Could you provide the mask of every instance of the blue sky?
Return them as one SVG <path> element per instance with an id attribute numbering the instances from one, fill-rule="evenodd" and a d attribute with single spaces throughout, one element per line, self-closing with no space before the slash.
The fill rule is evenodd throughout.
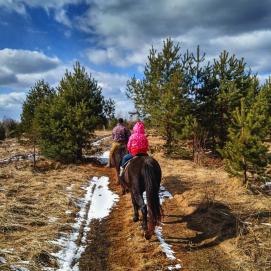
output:
<path id="1" fill-rule="evenodd" d="M 44 79 L 54 86 L 58 84 L 66 69 L 71 69 L 74 62 L 78 59 L 98 81 L 103 88 L 104 96 L 116 99 L 118 115 L 125 115 L 127 111 L 132 110 L 132 104 L 124 95 L 127 80 L 134 74 L 138 77 L 142 77 L 142 73 L 151 45 L 160 50 L 162 41 L 169 36 L 181 43 L 183 49 L 195 50 L 198 43 L 207 54 L 208 59 L 214 59 L 222 50 L 226 49 L 240 57 L 244 57 L 247 63 L 262 80 L 271 74 L 270 50 L 271 46 L 271 1 L 267 0 L 258 1 L 240 0 L 233 1 L 205 0 L 173 0 L 169 1 L 159 0 L 140 0 L 136 1 L 124 0 L 51 0 L 44 1 L 34 0 L 0 0 L 0 119 L 5 116 L 19 119 L 22 104 L 28 90 L 38 79 Z"/>

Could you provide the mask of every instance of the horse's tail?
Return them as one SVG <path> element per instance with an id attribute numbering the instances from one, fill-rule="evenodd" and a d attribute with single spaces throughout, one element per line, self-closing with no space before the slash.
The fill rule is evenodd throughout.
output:
<path id="1" fill-rule="evenodd" d="M 161 170 L 159 165 L 157 161 L 150 157 L 147 157 L 143 166 L 143 172 L 145 183 L 146 194 L 147 200 L 148 216 L 149 214 L 148 221 L 148 229 L 146 235 L 145 234 L 146 239 L 150 239 L 153 234 L 155 229 L 155 226 L 160 224 L 161 218 L 161 209 L 159 197 L 159 193 L 161 178 Z"/>

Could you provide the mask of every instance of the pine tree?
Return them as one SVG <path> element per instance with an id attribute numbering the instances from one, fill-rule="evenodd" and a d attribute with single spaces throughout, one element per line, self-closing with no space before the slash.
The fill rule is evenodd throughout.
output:
<path id="1" fill-rule="evenodd" d="M 235 108 L 240 106 L 240 100 L 248 95 L 248 90 L 254 82 L 250 72 L 247 68 L 243 58 L 237 59 L 235 55 L 230 56 L 227 51 L 223 51 L 220 55 L 218 60 L 214 60 L 213 75 L 216 80 L 217 90 L 217 95 L 215 103 L 216 119 L 217 123 L 215 129 L 215 133 L 217 137 L 217 142 L 220 147 L 223 147 L 227 139 L 227 131 L 231 122 L 232 118 L 232 113 L 235 109 Z"/>
<path id="2" fill-rule="evenodd" d="M 215 150 L 217 147 L 222 148 L 227 140 L 227 132 L 232 120 L 232 113 L 235 109 L 235 108 L 240 106 L 240 100 L 245 97 L 247 106 L 252 104 L 256 95 L 259 90 L 259 86 L 258 82 L 247 67 L 243 58 L 239 59 L 234 55 L 230 56 L 227 51 L 223 51 L 220 55 L 218 59 L 214 59 L 214 62 L 210 65 L 207 64 L 202 70 L 200 74 L 201 81 L 200 86 L 195 93 L 196 115 L 199 122 L 208 132 L 212 149 Z"/>
<path id="3" fill-rule="evenodd" d="M 229 129 L 228 140 L 224 148 L 221 152 L 223 157 L 225 158 L 226 166 L 226 170 L 230 173 L 235 176 L 243 176 L 244 184 L 248 184 L 248 178 L 249 174 L 260 174 L 264 171 L 268 161 L 267 154 L 267 149 L 264 145 L 260 137 L 256 134 L 254 132 L 253 128 L 256 121 L 254 113 L 250 110 L 245 107 L 245 100 L 244 97 L 241 101 L 240 108 L 237 108 L 233 113 L 233 118 L 232 125 Z"/>
<path id="4" fill-rule="evenodd" d="M 82 159 L 82 149 L 87 143 L 90 134 L 104 118 L 103 112 L 104 108 L 104 98 L 101 93 L 101 89 L 98 85 L 96 80 L 77 62 L 72 73 L 67 71 L 64 77 L 61 81 L 58 88 L 58 93 L 50 103 L 43 103 L 37 115 L 37 120 L 41 137 L 40 145 L 42 152 L 47 156 L 59 160 L 70 162 Z"/>
<path id="5" fill-rule="evenodd" d="M 31 133 L 32 126 L 35 114 L 36 109 L 43 100 L 49 98 L 55 94 L 55 90 L 48 85 L 50 84 L 43 82 L 45 81 L 41 80 L 35 83 L 34 87 L 31 88 L 28 93 L 26 99 L 23 104 L 22 108 L 21 121 L 22 127 L 24 132 L 29 133 L 27 134 Z"/>
<path id="6" fill-rule="evenodd" d="M 253 112 L 254 123 L 253 124 L 253 132 L 259 136 L 262 140 L 266 140 L 268 136 L 270 139 L 271 133 L 271 79 L 270 77 L 260 89 L 254 101 L 253 105 L 251 107 L 251 112 Z"/>
<path id="7" fill-rule="evenodd" d="M 33 164 L 34 170 L 36 165 L 36 146 L 38 142 L 39 137 L 38 126 L 37 122 L 35 120 L 35 115 L 39 106 L 47 100 L 51 100 L 55 94 L 55 90 L 48 85 L 50 84 L 43 82 L 45 81 L 41 80 L 36 82 L 36 84 L 29 91 L 26 99 L 23 104 L 21 118 L 21 123 L 20 127 L 27 137 L 31 140 L 33 147 L 33 156 L 34 154 Z"/>
<path id="8" fill-rule="evenodd" d="M 136 109 L 136 114 L 138 118 L 145 119 L 149 116 L 147 112 L 147 96 L 144 88 L 143 81 L 139 80 L 138 81 L 134 75 L 127 83 L 126 93 L 127 97 L 133 101 L 135 109 Z"/>
<path id="9" fill-rule="evenodd" d="M 183 118 L 188 111 L 189 105 L 188 91 L 184 84 L 184 75 L 182 71 L 180 49 L 179 44 L 175 45 L 172 40 L 168 39 L 164 42 L 164 45 L 162 51 L 158 53 L 153 47 L 150 51 L 148 62 L 145 67 L 144 76 L 143 80 L 137 80 L 134 76 L 127 84 L 127 96 L 132 99 L 138 112 L 144 117 L 149 119 L 152 125 L 157 128 L 161 135 L 165 137 L 167 150 L 170 152 L 172 149 L 176 133 L 184 124 Z"/>

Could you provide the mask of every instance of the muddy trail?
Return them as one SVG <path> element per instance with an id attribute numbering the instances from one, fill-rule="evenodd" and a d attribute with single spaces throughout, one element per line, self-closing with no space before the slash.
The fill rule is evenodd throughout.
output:
<path id="1" fill-rule="evenodd" d="M 204 246 L 201 241 L 210 241 L 210 239 L 221 238 L 218 232 L 212 232 L 211 225 L 217 217 L 216 209 L 210 216 L 210 210 L 205 214 L 207 207 L 203 207 L 195 216 L 187 217 L 180 207 L 178 203 L 174 198 L 167 195 L 163 200 L 164 217 L 162 224 L 150 241 L 145 240 L 143 234 L 141 227 L 141 221 L 134 223 L 132 219 L 133 214 L 130 194 L 122 195 L 120 187 L 117 183 L 114 169 L 105 168 L 104 166 L 100 166 L 95 169 L 99 175 L 108 176 L 110 180 L 109 187 L 111 191 L 119 196 L 118 200 L 112 208 L 109 215 L 102 219 L 95 219 L 91 221 L 89 226 L 90 230 L 87 237 L 87 245 L 80 258 L 78 266 L 80 270 L 170 270 L 236 270 L 237 266 L 233 264 L 230 258 L 217 246 L 218 242 Z M 228 214 L 225 214 L 226 220 L 216 221 L 219 225 L 221 231 L 225 230 L 231 231 L 231 227 L 236 223 L 232 217 L 228 218 Z M 227 232 L 223 233 L 225 238 L 233 237 L 232 233 Z M 103 149 L 104 150 L 109 148 L 109 144 L 104 144 Z M 204 233 L 204 226 L 208 232 Z"/>
<path id="2" fill-rule="evenodd" d="M 198 249 L 193 249 L 193 243 L 198 244 L 200 242 L 190 237 L 196 232 L 200 232 L 200 226 L 196 227 L 192 230 L 187 229 L 187 224 L 183 219 L 184 215 L 180 210 L 174 199 L 167 199 L 164 204 L 164 217 L 162 226 L 164 243 L 170 245 L 175 257 L 171 260 L 162 250 L 161 243 L 155 234 L 150 241 L 145 240 L 143 234 L 141 227 L 141 221 L 134 223 L 132 219 L 133 214 L 131 200 L 129 194 L 122 196 L 119 185 L 115 181 L 113 170 L 105 169 L 101 172 L 111 178 L 110 189 L 119 194 L 119 200 L 112 209 L 109 216 L 101 220 L 95 220 L 89 225 L 90 229 L 88 237 L 88 245 L 80 260 L 80 270 L 174 270 L 178 270 L 181 264 L 183 270 L 227 270 L 231 271 L 238 270 L 235 265 L 231 263 L 231 259 L 226 256 L 221 249 L 212 246 Z"/>
<path id="3" fill-rule="evenodd" d="M 132 219 L 133 218 L 131 200 L 129 194 L 124 195 L 120 195 L 120 188 L 118 184 L 116 183 L 113 170 L 108 169 L 102 172 L 111 178 L 110 189 L 119 194 L 119 200 L 114 207 L 113 207 L 109 216 L 101 220 L 94 220 L 90 225 L 90 231 L 88 237 L 89 243 L 80 260 L 80 270 L 166 270 L 177 261 L 169 261 L 162 251 L 158 239 L 154 236 L 151 241 L 145 240 L 141 226 L 141 221 L 134 223 Z"/>

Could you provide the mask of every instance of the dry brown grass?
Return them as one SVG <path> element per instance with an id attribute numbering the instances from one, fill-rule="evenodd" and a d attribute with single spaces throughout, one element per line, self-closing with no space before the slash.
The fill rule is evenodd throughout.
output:
<path id="1" fill-rule="evenodd" d="M 19 143 L 17 139 L 7 139 L 4 141 L 0 141 L 0 160 L 4 159 L 9 158 L 14 155 L 19 154 L 24 155 L 32 152 L 32 147 L 28 140 L 22 138 Z"/>
<path id="2" fill-rule="evenodd" d="M 164 230 L 168 237 L 174 235 L 177 239 L 171 243 L 177 252 L 192 246 L 198 248 L 187 254 L 179 256 L 185 258 L 192 270 L 271 270 L 271 228 L 268 224 L 271 224 L 271 198 L 262 194 L 255 195 L 249 192 L 246 188 L 242 186 L 242 182 L 236 178 L 230 178 L 223 168 L 223 166 L 216 168 L 206 167 L 197 165 L 190 160 L 172 159 L 165 156 L 162 148 L 163 140 L 156 136 L 149 137 L 151 147 L 157 151 L 153 155 L 159 162 L 162 168 L 163 176 L 163 183 L 174 196 L 173 200 L 166 203 L 165 208 L 165 212 L 170 216 L 165 220 L 170 223 L 165 225 Z M 217 252 L 219 256 L 217 262 L 223 258 L 224 264 L 227 262 L 227 269 L 223 269 L 223 261 L 217 267 L 213 259 Z M 190 245 L 188 246 L 183 240 L 189 238 Z M 173 222 L 171 216 L 180 217 Z M 231 217 L 233 223 L 227 220 Z M 187 222 L 183 221 L 188 218 Z"/>
<path id="3" fill-rule="evenodd" d="M 10 270 L 11 265 L 25 266 L 31 270 L 41 270 L 41 266 L 56 266 L 56 262 L 49 254 L 55 251 L 59 248 L 49 242 L 59 237 L 59 233 L 68 232 L 71 228 L 70 224 L 74 222 L 75 215 L 78 210 L 77 205 L 77 201 L 84 193 L 80 186 L 87 184 L 88 179 L 92 176 L 99 176 L 99 172 L 89 165 L 64 165 L 42 158 L 37 162 L 37 171 L 32 171 L 32 161 L 17 161 L 0 167 L 0 256 L 7 260 L 6 264 L 0 265 L 0 270 Z M 15 140 L 11 140 L 0 145 L 0 153 L 5 158 L 18 152 L 23 153 L 28 153 L 31 148 L 18 144 Z M 72 214 L 66 214 L 65 210 L 70 210 Z M 11 145 L 9 150 L 6 146 Z"/>

